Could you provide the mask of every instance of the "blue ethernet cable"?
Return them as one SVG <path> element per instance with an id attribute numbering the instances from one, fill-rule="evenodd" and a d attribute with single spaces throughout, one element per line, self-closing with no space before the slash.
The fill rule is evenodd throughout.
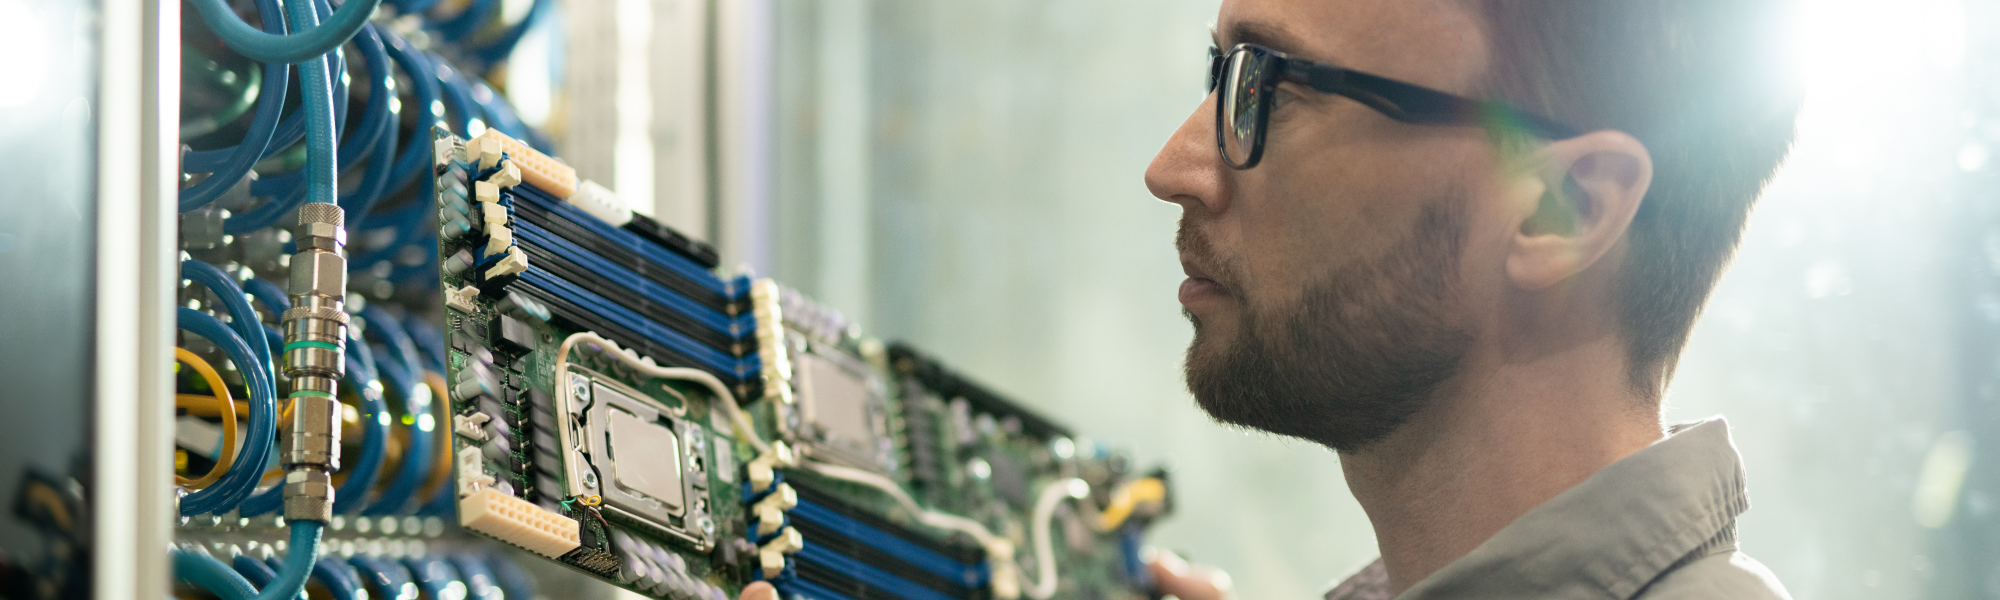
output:
<path id="1" fill-rule="evenodd" d="M 361 452 L 354 462 L 347 467 L 348 477 L 335 491 L 333 510 L 334 514 L 354 514 L 366 507 L 368 494 L 380 477 L 389 433 L 389 424 L 386 406 L 379 382 L 372 350 L 366 342 L 360 339 L 350 339 L 346 349 L 348 367 L 344 375 L 362 401 L 360 414 L 364 435 Z"/>
<path id="2" fill-rule="evenodd" d="M 301 85 L 302 109 L 307 118 L 307 192 L 307 202 L 332 203 L 337 202 L 336 142 L 328 53 L 352 36 L 364 24 L 367 15 L 363 14 L 360 21 L 344 32 L 334 43 L 314 54 L 301 57 L 299 81 Z M 328 31 L 321 26 L 312 2 L 295 2 L 286 7 L 287 18 L 294 30 L 315 32 Z M 337 11 L 333 18 L 336 22 L 357 7 L 366 5 L 369 14 L 381 0 L 351 0 Z M 221 0 L 197 0 L 197 7 L 213 4 L 220 5 Z M 276 41 L 284 46 L 291 38 L 281 38 Z M 241 25 L 232 15 L 229 22 Z"/>
<path id="3" fill-rule="evenodd" d="M 361 600 L 366 597 L 359 575 L 346 562 L 338 560 L 317 561 L 312 568 L 311 579 L 319 582 L 331 592 L 333 600 Z"/>
<path id="4" fill-rule="evenodd" d="M 418 585 L 423 591 L 426 597 L 435 598 L 446 598 L 451 584 L 458 583 L 463 586 L 457 571 L 449 562 L 434 556 L 406 558 L 404 562 L 414 576 Z"/>
<path id="5" fill-rule="evenodd" d="M 502 4 L 501 0 L 473 0 L 466 8 L 455 15 L 434 24 L 434 29 L 447 41 L 456 42 L 478 30 L 478 27 L 499 14 Z"/>
<path id="6" fill-rule="evenodd" d="M 274 283 L 261 278 L 253 278 L 244 282 L 244 290 L 260 304 L 272 315 L 280 315 L 291 307 L 288 295 Z"/>
<path id="7" fill-rule="evenodd" d="M 223 307 L 231 316 L 230 328 L 247 343 L 255 355 L 265 359 L 253 364 L 237 366 L 246 370 L 246 376 L 251 375 L 249 369 L 255 369 L 255 375 L 274 382 L 275 374 L 273 362 L 269 358 L 272 354 L 262 328 L 260 319 L 246 298 L 244 291 L 232 278 L 218 268 L 201 261 L 190 259 L 182 261 L 182 274 L 191 281 L 205 287 L 215 296 L 219 298 Z M 280 313 L 272 313 L 275 321 Z"/>
<path id="8" fill-rule="evenodd" d="M 498 586 L 495 578 L 485 562 L 480 557 L 470 554 L 458 553 L 450 556 L 449 561 L 457 569 L 466 590 L 465 600 L 502 600 L 506 592 Z"/>
<path id="9" fill-rule="evenodd" d="M 240 554 L 231 559 L 230 565 L 255 588 L 260 588 L 268 585 L 277 578 L 276 570 L 270 565 L 247 555 Z"/>
<path id="10" fill-rule="evenodd" d="M 270 456 L 276 421 L 275 391 L 272 382 L 264 378 L 245 376 L 249 390 L 249 428 L 244 438 L 243 453 L 214 485 L 194 492 L 181 499 L 180 511 L 183 516 L 225 512 L 242 501 L 242 496 L 255 487 Z M 223 350 L 230 360 L 246 370 L 257 364 L 249 344 L 214 317 L 186 307 L 178 307 L 177 312 L 178 327 L 207 339 Z"/>
<path id="11" fill-rule="evenodd" d="M 192 173 L 209 172 L 209 178 L 179 192 L 178 212 L 186 212 L 206 206 L 225 193 L 246 175 L 262 156 L 277 128 L 288 85 L 290 66 L 283 63 L 265 64 L 259 95 L 260 101 L 243 140 L 233 147 L 203 152 L 188 152 L 183 158 L 183 171 Z M 284 21 L 277 0 L 258 0 L 261 19 L 266 30 L 284 32 Z"/>
<path id="12" fill-rule="evenodd" d="M 446 117 L 452 131 L 463 137 L 472 137 L 470 126 L 478 107 L 472 100 L 461 76 L 441 57 L 430 55 L 438 79 L 444 92 L 443 99 L 448 110 Z"/>
<path id="13" fill-rule="evenodd" d="M 428 174 L 431 161 L 430 128 L 443 119 L 440 87 L 427 56 L 400 37 L 385 33 L 386 51 L 396 64 L 412 80 L 416 121 L 410 144 L 397 159 L 389 179 L 388 190 L 394 192 L 408 186 L 412 178 L 420 172 Z M 367 226 L 373 228 L 379 214 L 370 216 Z M 420 202 L 429 208 L 430 202 Z"/>
<path id="14" fill-rule="evenodd" d="M 397 561 L 380 559 L 361 554 L 357 554 L 348 560 L 355 567 L 364 581 L 373 584 L 384 600 L 396 600 L 413 599 L 418 597 L 417 587 L 408 569 Z"/>
<path id="15" fill-rule="evenodd" d="M 490 126 L 518 140 L 530 138 L 530 131 L 527 125 L 519 119 L 518 115 L 502 96 L 483 83 L 475 81 L 471 83 L 471 97 L 478 103 Z"/>
<path id="16" fill-rule="evenodd" d="M 365 155 L 370 157 L 360 185 L 342 196 L 339 202 L 347 214 L 362 215 L 380 196 L 389 175 L 389 160 L 395 153 L 398 109 L 392 108 L 393 77 L 381 38 L 371 24 L 353 39 L 360 50 L 371 80 L 371 92 L 360 122 L 338 149 L 338 169 L 343 172 L 350 170 Z M 266 207 L 296 207 L 304 193 L 303 170 L 261 178 L 251 185 L 252 194 L 262 196 L 277 196 Z M 260 208 L 259 212 L 269 212 L 268 218 L 231 218 L 224 232 L 237 235 L 268 226 L 285 212 L 281 210 L 265 211 Z M 345 110 L 344 91 L 348 88 L 336 79 L 336 136 L 340 136 Z"/>
<path id="17" fill-rule="evenodd" d="M 305 116 L 295 112 L 278 121 L 268 142 L 260 150 L 260 158 L 278 154 L 291 147 L 305 137 Z M 205 172 L 220 167 L 228 157 L 229 149 L 188 152 L 183 158 L 183 169 L 187 172 Z M 337 80 L 334 91 L 337 110 L 336 123 L 344 123 L 347 92 L 347 85 Z M 276 2 L 267 7 L 263 6 L 260 1 L 260 13 L 283 22 L 283 10 Z M 323 0 L 310 3 L 315 7 L 315 12 L 323 18 L 331 14 L 333 9 Z M 337 47 L 333 53 L 335 71 L 345 72 L 344 53 Z M 270 195 L 269 188 L 253 188 L 252 195 Z M 273 110 L 280 110 L 284 103 L 280 102 Z M 288 74 L 291 65 L 286 64 Z"/>
<path id="18" fill-rule="evenodd" d="M 522 38 L 540 21 L 546 11 L 551 10 L 552 0 L 535 0 L 528 13 L 517 23 L 489 44 L 472 50 L 474 57 L 481 61 L 489 64 L 501 61 L 509 56 Z"/>
<path id="19" fill-rule="evenodd" d="M 423 355 L 426 369 L 442 374 L 445 370 L 444 364 L 446 359 L 445 342 L 442 332 L 425 321 L 410 314 L 403 321 L 404 328 Z"/>
<path id="20" fill-rule="evenodd" d="M 256 588 L 252 587 L 250 582 L 219 560 L 204 552 L 177 549 L 172 552 L 172 565 L 175 578 L 209 591 L 225 600 L 240 600 L 252 598 L 256 595 Z"/>
<path id="21" fill-rule="evenodd" d="M 212 31 L 230 47 L 246 57 L 265 63 L 303 63 L 330 52 L 355 35 L 374 13 L 381 0 L 351 0 L 342 6 L 322 25 L 315 18 L 309 25 L 295 26 L 290 34 L 271 34 L 251 27 L 238 18 L 223 0 L 193 0 L 196 9 Z"/>
<path id="22" fill-rule="evenodd" d="M 423 365 L 415 344 L 394 316 L 378 306 L 370 305 L 362 313 L 368 335 L 382 342 L 393 360 L 383 364 L 381 371 L 399 391 L 405 402 L 404 413 L 409 416 L 407 446 L 403 453 L 406 458 L 379 499 L 364 511 L 365 515 L 387 515 L 402 514 L 412 504 L 410 500 L 428 477 L 432 464 L 416 457 L 431 457 L 433 434 L 422 427 L 424 423 L 418 416 L 429 414 L 432 400 L 429 390 L 418 381 L 422 375 Z"/>

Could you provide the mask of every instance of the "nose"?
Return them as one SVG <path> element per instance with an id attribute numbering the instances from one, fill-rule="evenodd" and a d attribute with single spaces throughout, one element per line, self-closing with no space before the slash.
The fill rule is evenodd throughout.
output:
<path id="1" fill-rule="evenodd" d="M 1145 182 L 1150 192 L 1158 199 L 1181 205 L 1185 209 L 1198 209 L 1213 214 L 1219 214 L 1227 208 L 1227 167 L 1221 162 L 1219 152 L 1214 145 L 1213 115 L 1215 94 L 1211 93 L 1179 127 L 1150 164 L 1145 174 Z"/>

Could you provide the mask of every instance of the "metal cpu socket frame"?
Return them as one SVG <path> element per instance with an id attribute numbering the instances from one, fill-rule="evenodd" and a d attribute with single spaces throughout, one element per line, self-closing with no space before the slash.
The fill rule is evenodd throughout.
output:
<path id="1" fill-rule="evenodd" d="M 600 510 L 609 519 L 652 531 L 661 537 L 686 541 L 703 552 L 713 547 L 714 529 L 708 498 L 707 437 L 700 427 L 684 418 L 686 407 L 669 407 L 613 379 L 575 367 L 571 375 L 589 377 L 589 397 L 573 408 L 582 415 L 582 451 L 568 453 L 564 460 L 580 461 L 589 485 L 595 485 L 603 500 Z"/>

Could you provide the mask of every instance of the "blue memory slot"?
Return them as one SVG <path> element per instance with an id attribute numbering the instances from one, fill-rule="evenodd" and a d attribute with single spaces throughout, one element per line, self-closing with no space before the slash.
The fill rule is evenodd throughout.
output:
<path id="1" fill-rule="evenodd" d="M 968 571 L 972 576 L 971 588 L 986 585 L 990 576 L 989 568 L 986 564 L 967 565 L 935 552 L 806 500 L 802 499 L 791 512 L 793 518 L 810 521 L 838 532 L 942 577 L 949 581 L 967 581 Z"/>
<path id="2" fill-rule="evenodd" d="M 513 188 L 517 195 L 535 206 L 582 227 L 618 245 L 633 251 L 667 269 L 672 270 L 733 300 L 748 289 L 732 290 L 715 274 L 692 260 L 633 233 L 611 225 L 530 185 L 521 185 Z"/>
<path id="3" fill-rule="evenodd" d="M 853 600 L 848 596 L 834 592 L 816 584 L 801 579 L 793 578 L 793 579 L 777 583 L 775 587 L 784 592 L 783 597 L 790 598 L 801 596 L 809 600 Z"/>
<path id="4" fill-rule="evenodd" d="M 641 297 L 657 301 L 731 338 L 738 338 L 755 330 L 754 315 L 746 314 L 733 320 L 726 315 L 691 299 L 674 290 L 635 273 L 623 266 L 607 260 L 562 238 L 525 221 L 517 220 L 515 230 L 520 238 L 555 254 L 612 282 L 623 286 Z"/>
<path id="5" fill-rule="evenodd" d="M 738 359 L 692 339 L 682 333 L 660 324 L 531 265 L 521 276 L 521 280 L 560 297 L 610 320 L 636 334 L 652 339 L 724 373 L 736 373 L 739 378 L 746 378 L 758 371 L 758 359 L 754 356 Z"/>
<path id="6" fill-rule="evenodd" d="M 863 562 L 814 545 L 808 542 L 795 556 L 797 560 L 818 563 L 867 585 L 909 600 L 957 600 L 949 596 L 883 571 Z"/>

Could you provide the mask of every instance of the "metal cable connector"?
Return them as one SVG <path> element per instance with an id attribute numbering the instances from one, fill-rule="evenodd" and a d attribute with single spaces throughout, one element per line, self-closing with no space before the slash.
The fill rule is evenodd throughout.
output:
<path id="1" fill-rule="evenodd" d="M 280 460 L 287 472 L 283 493 L 286 519 L 324 521 L 331 519 L 334 490 L 330 474 L 340 468 L 340 404 L 337 399 L 338 382 L 343 374 L 348 321 L 343 305 L 347 280 L 346 260 L 341 253 L 345 244 L 344 213 L 338 206 L 326 203 L 308 203 L 300 208 L 294 239 L 299 250 L 292 256 L 288 293 L 294 306 L 281 315 L 285 335 L 284 370 L 291 379 L 292 424 Z"/>

